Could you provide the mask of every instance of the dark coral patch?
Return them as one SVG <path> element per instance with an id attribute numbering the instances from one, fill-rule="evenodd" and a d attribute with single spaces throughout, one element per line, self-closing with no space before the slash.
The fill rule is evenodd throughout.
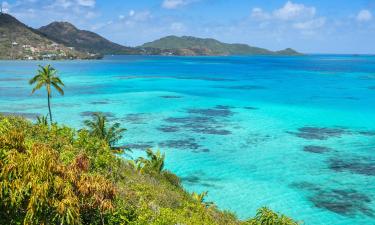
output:
<path id="1" fill-rule="evenodd" d="M 139 113 L 135 114 L 128 114 L 124 117 L 121 120 L 127 123 L 136 124 L 146 124 L 147 122 L 147 114 L 143 113 Z"/>
<path id="2" fill-rule="evenodd" d="M 160 96 L 161 98 L 170 99 L 178 99 L 183 97 L 179 96 L 165 95 L 167 96 Z"/>
<path id="3" fill-rule="evenodd" d="M 219 181 L 221 181 L 221 179 L 215 178 L 207 178 L 203 172 L 197 172 L 197 173 L 186 176 L 181 178 L 182 182 L 183 182 L 188 185 L 199 185 L 207 187 L 218 188 L 218 187 L 215 183 Z"/>
<path id="4" fill-rule="evenodd" d="M 372 217 L 374 216 L 374 212 L 370 206 L 372 202 L 371 198 L 365 194 L 353 189 L 330 189 L 313 183 L 307 182 L 297 182 L 291 184 L 290 187 L 306 190 L 311 193 L 309 199 L 316 207 L 330 211 L 344 216 L 348 216 L 353 217 L 357 215 L 355 214 L 361 213 L 366 215 Z"/>
<path id="5" fill-rule="evenodd" d="M 334 189 L 329 191 L 326 190 L 318 192 L 312 197 L 311 196 L 310 200 L 316 207 L 328 210 L 341 215 L 346 216 L 354 217 L 357 213 L 362 213 L 368 216 L 373 217 L 375 212 L 369 206 L 372 200 L 366 195 L 355 190 L 349 189 L 351 190 L 342 190 Z"/>
<path id="6" fill-rule="evenodd" d="M 186 111 L 190 114 L 198 114 L 203 116 L 212 117 L 228 117 L 233 115 L 233 112 L 228 109 L 189 109 Z"/>
<path id="7" fill-rule="evenodd" d="M 193 184 L 196 184 L 200 183 L 201 179 L 200 177 L 195 175 L 191 175 L 191 176 L 182 177 L 181 179 L 184 183 L 185 182 Z"/>
<path id="8" fill-rule="evenodd" d="M 211 151 L 208 149 L 197 149 L 199 150 L 194 150 L 191 152 L 196 153 L 207 153 Z"/>
<path id="9" fill-rule="evenodd" d="M 216 104 L 215 109 L 226 110 L 228 110 L 234 108 L 232 106 L 222 105 L 217 105 Z"/>
<path id="10" fill-rule="evenodd" d="M 215 135 L 228 135 L 232 134 L 232 132 L 228 130 L 222 129 L 209 128 L 205 128 L 203 129 L 194 129 L 195 132 L 199 133 Z"/>
<path id="11" fill-rule="evenodd" d="M 196 150 L 200 148 L 202 146 L 197 143 L 196 143 L 194 138 L 187 138 L 189 139 L 177 140 L 168 140 L 160 143 L 159 145 L 162 147 L 166 147 L 176 149 L 183 149 Z"/>
<path id="12" fill-rule="evenodd" d="M 362 131 L 358 132 L 360 135 L 369 136 L 375 136 L 375 131 Z"/>
<path id="13" fill-rule="evenodd" d="M 91 102 L 90 104 L 95 105 L 105 105 L 110 103 L 106 101 L 93 101 L 95 102 Z"/>
<path id="14" fill-rule="evenodd" d="M 160 131 L 167 133 L 172 133 L 177 132 L 181 129 L 177 126 L 163 126 L 156 128 Z"/>
<path id="15" fill-rule="evenodd" d="M 364 175 L 369 176 L 375 176 L 375 159 L 367 158 L 348 159 L 334 158 L 329 160 L 329 168 L 337 172 L 342 172 L 347 171 L 352 173 Z"/>
<path id="16" fill-rule="evenodd" d="M 251 110 L 258 110 L 259 108 L 248 106 L 246 107 L 244 107 L 244 109 Z"/>
<path id="17" fill-rule="evenodd" d="M 326 140 L 330 138 L 337 138 L 349 133 L 348 131 L 342 128 L 335 128 L 307 127 L 303 127 L 298 129 L 298 132 L 288 132 L 286 133 L 292 134 L 300 138 L 306 139 L 309 140 Z"/>
<path id="18" fill-rule="evenodd" d="M 307 182 L 294 182 L 296 183 L 292 183 L 290 186 L 294 188 L 306 190 L 315 192 L 317 191 L 321 191 L 321 188 L 317 185 L 313 183 Z"/>
<path id="19" fill-rule="evenodd" d="M 93 116 L 95 112 L 96 114 L 97 112 L 89 111 L 83 111 L 85 112 L 81 112 L 80 115 L 86 117 Z M 100 113 L 109 118 L 115 118 L 115 114 L 114 114 L 110 112 L 99 112 Z"/>
<path id="20" fill-rule="evenodd" d="M 165 119 L 166 122 L 170 123 L 179 124 L 181 130 L 185 130 L 187 129 L 193 132 L 202 134 L 221 135 L 227 135 L 231 134 L 231 132 L 227 130 L 223 129 L 222 124 L 210 117 L 198 116 L 197 117 L 193 116 L 194 117 L 187 117 L 173 118 L 175 117 Z"/>
<path id="21" fill-rule="evenodd" d="M 172 123 L 176 123 L 188 125 L 198 124 L 203 123 L 212 123 L 215 121 L 211 118 L 205 117 L 171 117 L 164 120 L 167 122 Z"/>
<path id="22" fill-rule="evenodd" d="M 373 90 L 375 90 L 375 86 L 372 86 L 368 87 L 368 89 Z"/>
<path id="23" fill-rule="evenodd" d="M 220 135 L 227 135 L 231 134 L 231 131 L 224 129 L 225 125 L 225 119 L 235 114 L 230 110 L 231 106 L 218 105 L 213 108 L 203 109 L 197 109 L 195 108 L 186 110 L 188 116 L 184 117 L 174 117 L 166 118 L 164 121 L 173 125 L 159 127 L 158 129 L 164 132 L 174 132 L 178 130 L 189 130 L 189 131 L 201 134 Z"/>
<path id="24" fill-rule="evenodd" d="M 316 153 L 320 154 L 325 153 L 330 151 L 331 149 L 326 147 L 320 146 L 308 145 L 310 146 L 306 146 L 302 149 L 306 152 Z"/>

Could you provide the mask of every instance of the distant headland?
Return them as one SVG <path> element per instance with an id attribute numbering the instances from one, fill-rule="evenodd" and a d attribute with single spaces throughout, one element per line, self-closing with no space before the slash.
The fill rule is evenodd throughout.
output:
<path id="1" fill-rule="evenodd" d="M 54 22 L 40 28 L 36 29 L 27 26 L 9 14 L 0 13 L 0 60 L 41 60 L 45 59 L 49 60 L 70 59 L 100 59 L 104 55 L 159 55 L 182 56 L 215 56 L 238 55 L 259 55 L 296 56 L 302 54 L 290 48 L 279 51 L 271 51 L 263 48 L 253 47 L 246 44 L 227 44 L 211 38 L 200 38 L 188 36 L 168 36 L 142 45 L 137 47 L 128 47 L 112 42 L 93 32 L 78 29 L 73 25 L 67 22 Z"/>

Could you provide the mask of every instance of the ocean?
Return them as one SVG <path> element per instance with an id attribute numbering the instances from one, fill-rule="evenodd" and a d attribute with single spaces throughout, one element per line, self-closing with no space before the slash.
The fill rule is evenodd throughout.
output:
<path id="1" fill-rule="evenodd" d="M 220 209 L 233 211 L 242 219 L 255 215 L 257 208 L 265 206 L 310 225 L 327 224 L 375 224 L 375 56 L 323 55 L 310 55 L 297 57 L 240 56 L 216 57 L 111 56 L 97 61 L 0 61 L 0 113 L 11 114 L 16 113 L 32 119 L 38 114 L 47 115 L 47 105 L 45 89 L 32 96 L 28 80 L 35 75 L 38 64 L 53 64 L 65 84 L 65 96 L 54 95 L 52 99 L 52 112 L 56 121 L 79 129 L 94 111 L 104 112 L 111 121 L 119 122 L 128 129 L 119 145 L 131 146 L 133 158 L 143 154 L 146 148 L 159 149 L 166 153 L 166 168 L 179 175 L 186 190 L 198 192 L 208 191 L 207 201 L 214 201 Z"/>

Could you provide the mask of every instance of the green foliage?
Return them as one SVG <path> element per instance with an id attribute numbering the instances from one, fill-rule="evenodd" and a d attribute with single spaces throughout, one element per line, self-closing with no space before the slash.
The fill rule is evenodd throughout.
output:
<path id="1" fill-rule="evenodd" d="M 196 201 L 202 204 L 203 206 L 208 207 L 215 207 L 215 206 L 213 202 L 205 202 L 205 198 L 207 197 L 208 193 L 207 191 L 203 192 L 199 194 L 194 192 L 192 194 L 192 198 Z"/>
<path id="2" fill-rule="evenodd" d="M 255 217 L 256 218 L 251 219 L 246 223 L 249 225 L 298 225 L 299 223 L 289 218 L 284 215 L 279 215 L 271 210 L 265 207 L 259 209 Z"/>
<path id="3" fill-rule="evenodd" d="M 101 175 L 89 172 L 89 160 L 84 154 L 78 155 L 71 161 L 69 165 L 65 165 L 61 162 L 59 152 L 46 143 L 29 140 L 30 136 L 25 131 L 20 129 L 14 132 L 14 127 L 5 119 L 0 122 L 0 147 L 5 153 L 5 157 L 2 158 L 2 165 L 0 173 L 0 189 L 1 205 L 0 224 L 9 223 L 16 223 L 21 221 L 26 224 L 81 224 L 87 212 L 97 212 L 99 216 L 110 211 L 113 207 L 112 202 L 115 196 L 115 187 L 112 182 Z"/>
<path id="4" fill-rule="evenodd" d="M 141 171 L 151 173 L 155 172 L 153 173 L 161 174 L 164 168 L 164 166 L 165 154 L 163 154 L 159 151 L 158 150 L 155 154 L 151 149 L 147 149 L 146 152 L 147 155 L 147 159 L 142 157 L 138 158 L 140 159 L 135 160 L 140 163 Z"/>
<path id="5" fill-rule="evenodd" d="M 123 224 L 136 225 L 161 224 L 224 225 L 257 224 L 284 225 L 297 224 L 287 217 L 278 215 L 269 210 L 263 209 L 259 211 L 256 217 L 246 222 L 239 221 L 233 213 L 220 211 L 213 205 L 204 201 L 206 193 L 190 195 L 181 187 L 179 178 L 174 174 L 164 169 L 165 155 L 160 152 L 153 152 L 147 149 L 147 157 L 135 161 L 123 159 L 113 152 L 107 141 L 97 136 L 90 135 L 92 131 L 84 130 L 76 131 L 68 127 L 53 124 L 49 126 L 42 126 L 17 117 L 5 117 L 0 115 L 0 224 L 107 224 L 112 225 Z"/>
<path id="6" fill-rule="evenodd" d="M 112 147 L 123 137 L 122 135 L 126 130 L 125 128 L 121 128 L 119 123 L 114 123 L 113 125 L 109 126 L 107 117 L 104 114 L 97 112 L 92 115 L 92 120 L 85 120 L 84 123 L 85 125 L 88 129 L 91 135 L 92 135 L 104 140 Z"/>
<path id="7" fill-rule="evenodd" d="M 42 126 L 48 126 L 48 121 L 47 116 L 38 116 L 37 119 L 36 124 Z"/>

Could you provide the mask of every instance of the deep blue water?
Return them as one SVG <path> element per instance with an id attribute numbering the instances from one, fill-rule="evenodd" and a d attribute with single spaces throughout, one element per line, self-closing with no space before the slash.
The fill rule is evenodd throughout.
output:
<path id="1" fill-rule="evenodd" d="M 145 56 L 120 56 L 108 57 L 100 61 L 59 61 L 49 62 L 57 69 L 66 85 L 64 97 L 57 96 L 52 99 L 54 117 L 57 121 L 79 128 L 90 113 L 96 111 L 106 112 L 111 119 L 121 122 L 128 130 L 120 144 L 132 146 L 135 156 L 142 154 L 144 149 L 150 147 L 164 151 L 167 158 L 167 167 L 182 178 L 185 188 L 190 191 L 209 191 L 208 200 L 214 200 L 220 208 L 235 211 L 240 218 L 252 217 L 258 207 L 266 206 L 309 224 L 375 224 L 375 56 L 312 55 L 300 57 L 171 57 Z M 28 81 L 35 73 L 37 65 L 48 62 L 2 61 L 0 65 L 0 112 L 21 114 L 31 118 L 38 114 L 47 114 L 44 91 L 31 97 Z"/>

